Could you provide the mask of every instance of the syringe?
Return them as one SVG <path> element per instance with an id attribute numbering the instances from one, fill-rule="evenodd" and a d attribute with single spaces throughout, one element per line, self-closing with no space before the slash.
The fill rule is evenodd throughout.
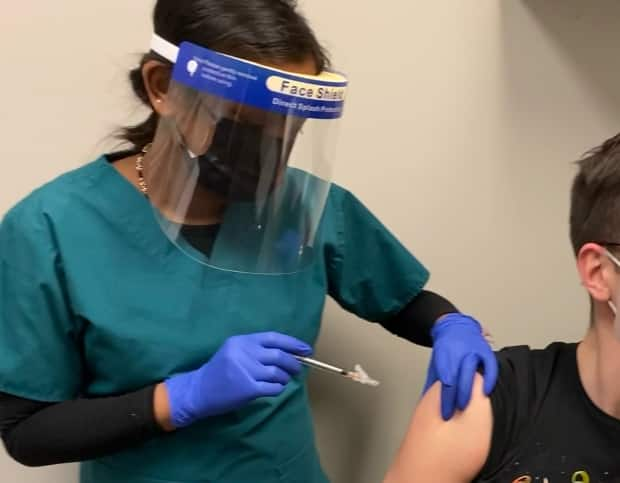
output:
<path id="1" fill-rule="evenodd" d="M 295 356 L 301 363 L 308 366 L 316 369 L 345 377 L 359 383 L 375 387 L 379 385 L 379 382 L 369 377 L 368 375 L 358 363 L 352 372 L 311 358 L 299 356 Z"/>

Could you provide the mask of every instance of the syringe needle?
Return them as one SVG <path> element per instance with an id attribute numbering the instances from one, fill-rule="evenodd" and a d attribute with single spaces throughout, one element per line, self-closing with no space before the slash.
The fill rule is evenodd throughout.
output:
<path id="1" fill-rule="evenodd" d="M 316 360 L 311 358 L 299 356 L 295 356 L 302 364 L 321 370 L 344 376 L 349 376 L 350 372 L 338 367 Z"/>

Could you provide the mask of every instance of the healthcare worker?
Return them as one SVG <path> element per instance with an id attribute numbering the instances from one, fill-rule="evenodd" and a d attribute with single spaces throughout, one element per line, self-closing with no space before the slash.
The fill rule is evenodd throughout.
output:
<path id="1" fill-rule="evenodd" d="M 131 149 L 107 155 L 36 190 L 7 214 L 0 225 L 0 426 L 8 453 L 27 466 L 80 461 L 82 483 L 226 482 L 231 483 L 326 482 L 316 450 L 304 374 L 296 356 L 309 356 L 318 335 L 326 294 L 348 310 L 418 344 L 435 347 L 428 381 L 444 383 L 443 417 L 468 404 L 475 370 L 483 370 L 489 393 L 497 377 L 496 360 L 476 320 L 461 314 L 447 300 L 424 289 L 429 273 L 348 191 L 329 183 L 333 160 L 330 153 L 346 95 L 347 81 L 343 75 L 329 72 L 326 54 L 293 3 L 283 0 L 159 0 L 154 10 L 155 31 L 150 50 L 130 77 L 137 96 L 153 111 L 147 121 L 122 132 Z"/>

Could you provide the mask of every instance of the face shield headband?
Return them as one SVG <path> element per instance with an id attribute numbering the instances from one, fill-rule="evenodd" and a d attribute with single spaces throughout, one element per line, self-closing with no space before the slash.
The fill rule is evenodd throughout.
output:
<path id="1" fill-rule="evenodd" d="M 338 119 L 342 117 L 348 80 L 340 74 L 326 71 L 314 76 L 298 74 L 276 69 L 235 57 L 222 54 L 189 42 L 184 42 L 179 46 L 174 45 L 155 33 L 151 41 L 151 50 L 174 64 L 172 80 L 194 90 L 267 111 L 307 119 Z"/>

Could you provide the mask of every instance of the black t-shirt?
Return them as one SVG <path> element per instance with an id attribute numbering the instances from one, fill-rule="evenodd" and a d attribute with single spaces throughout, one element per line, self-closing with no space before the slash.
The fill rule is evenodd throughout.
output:
<path id="1" fill-rule="evenodd" d="M 532 350 L 524 346 L 503 349 L 498 354 L 500 365 L 500 379 L 491 399 L 494 419 L 491 450 L 486 464 L 477 482 L 482 483 L 570 483 L 574 482 L 601 483 L 620 482 L 620 421 L 606 414 L 593 404 L 582 386 L 577 367 L 577 344 L 554 343 L 543 350 Z"/>

